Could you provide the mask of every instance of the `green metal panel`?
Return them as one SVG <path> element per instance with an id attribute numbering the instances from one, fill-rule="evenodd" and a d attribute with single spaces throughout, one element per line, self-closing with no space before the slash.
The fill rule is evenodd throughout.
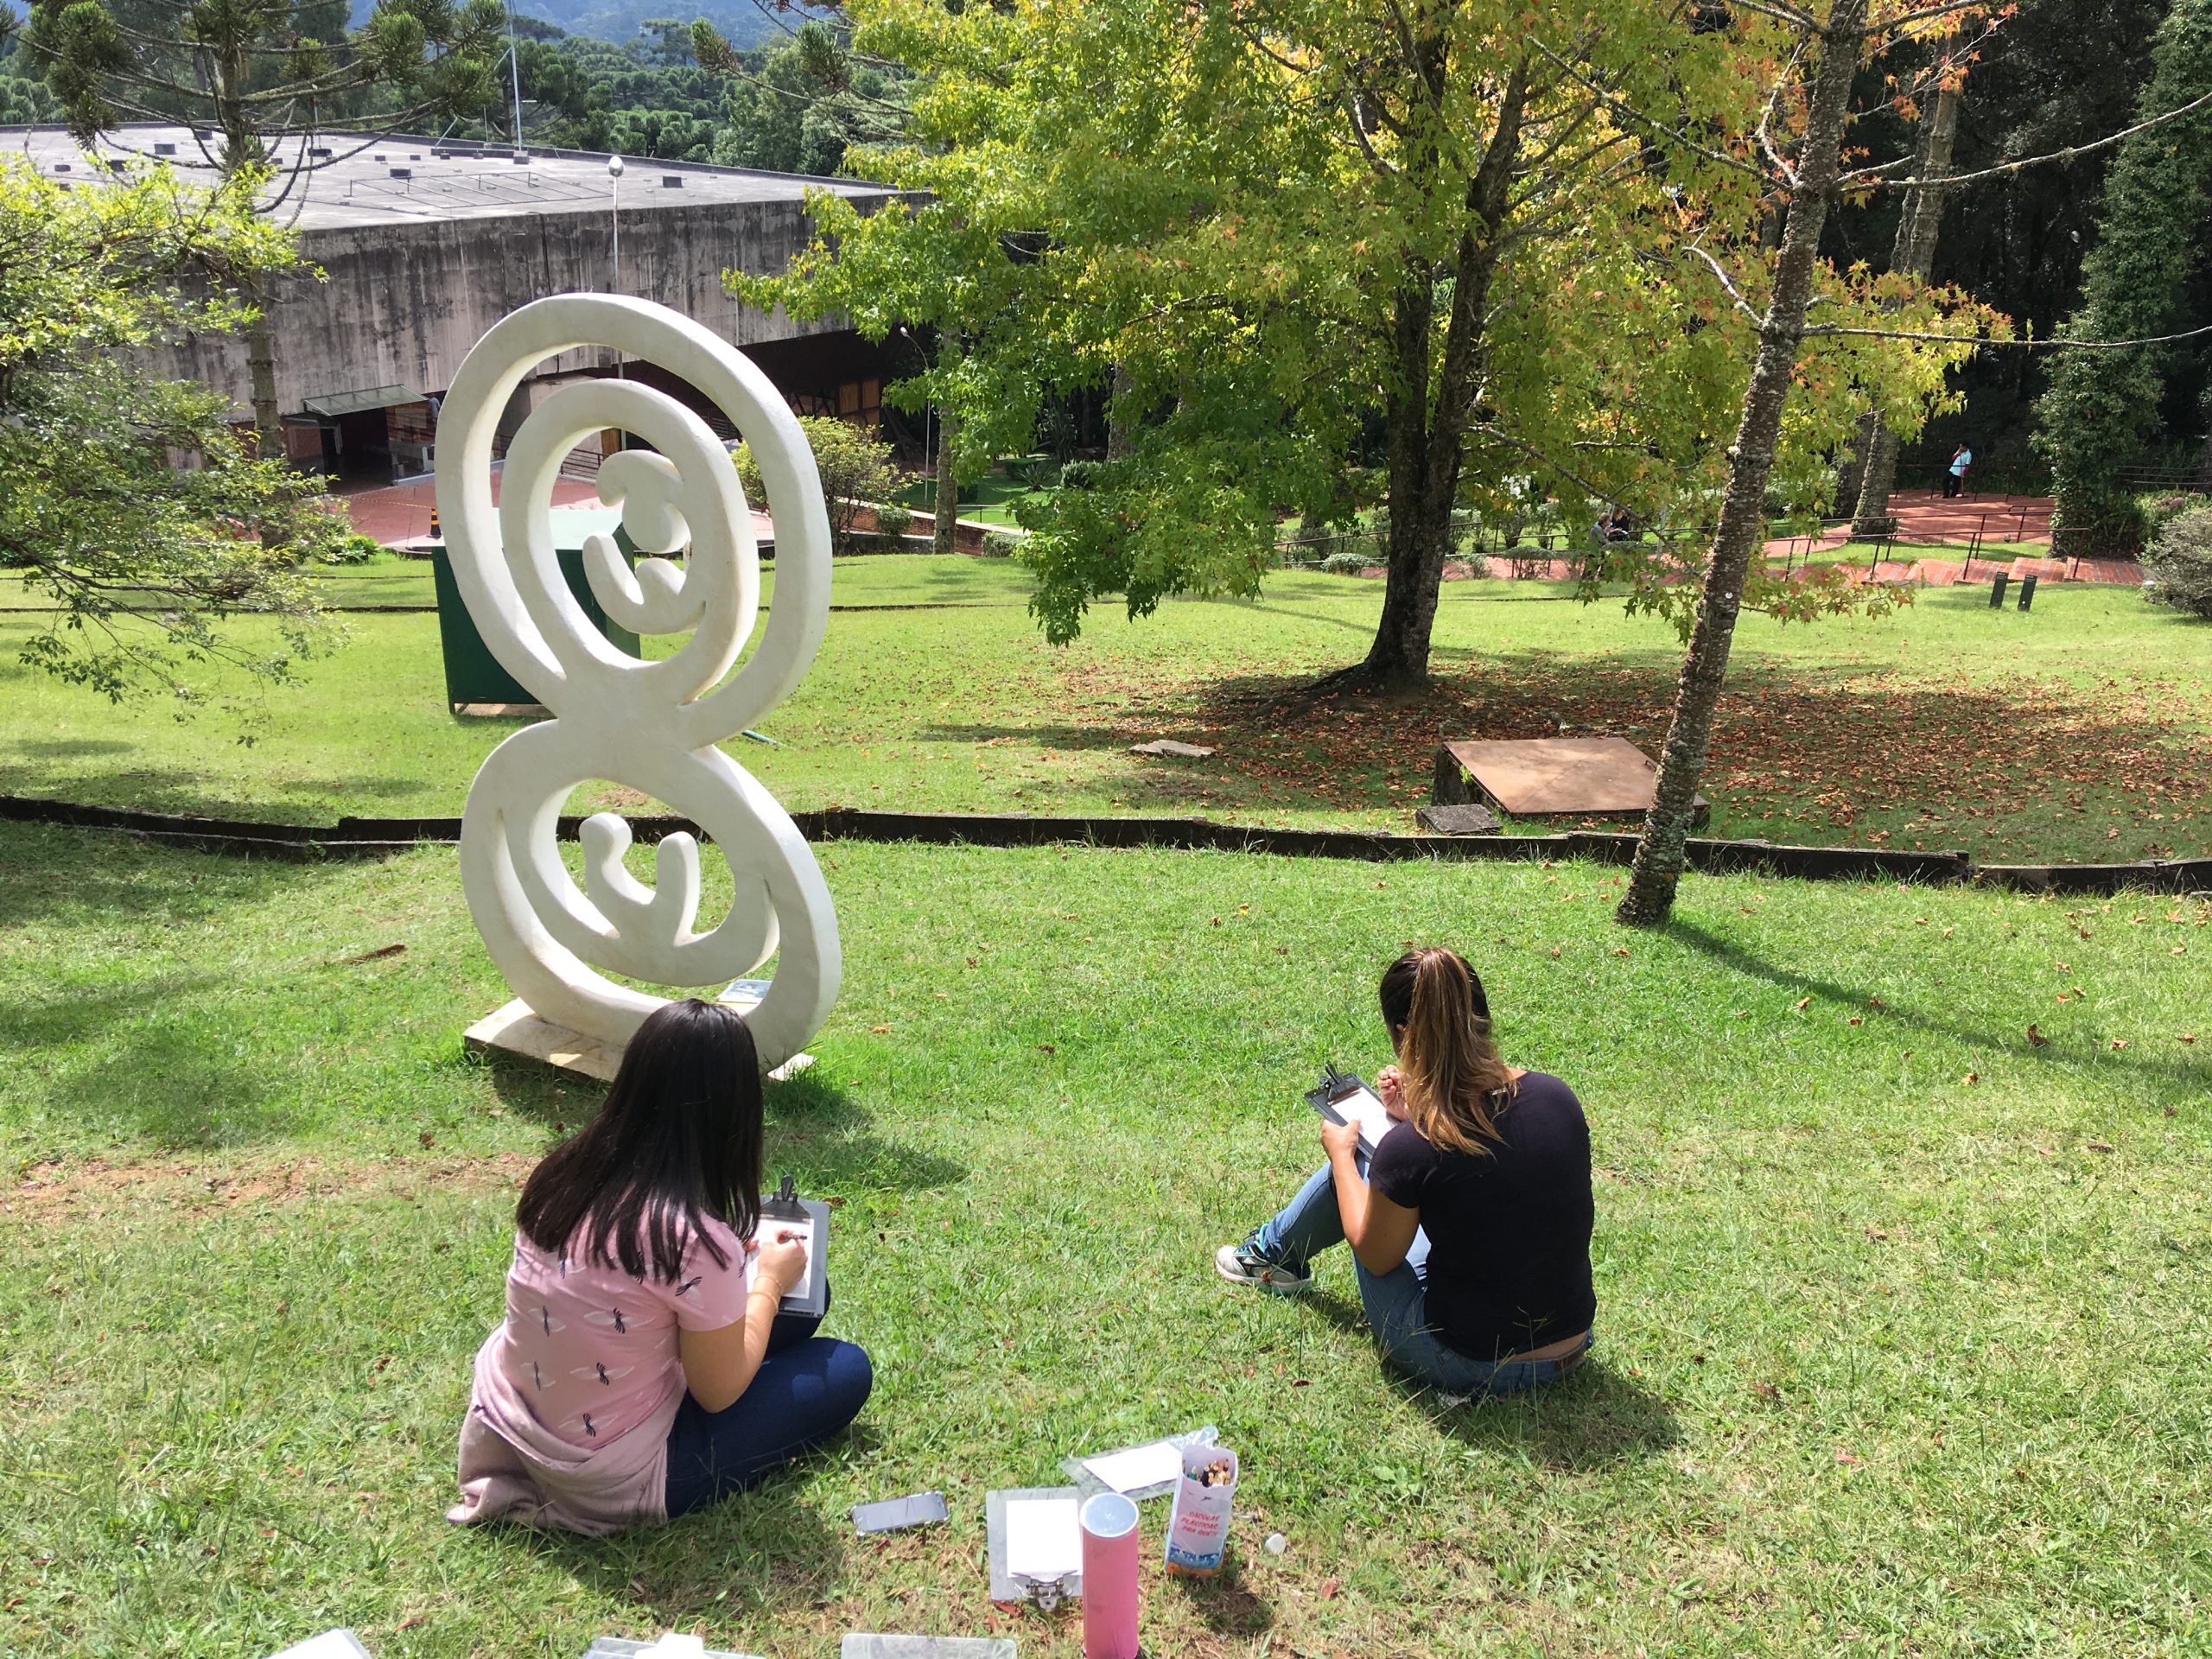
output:
<path id="1" fill-rule="evenodd" d="M 467 703 L 531 703 L 537 700 L 498 662 L 485 643 L 460 595 L 446 548 L 440 544 L 430 549 L 444 663 L 448 707 Z M 609 620 L 589 588 L 581 548 L 560 547 L 556 554 L 568 588 L 594 627 L 619 650 L 632 657 L 642 657 L 639 636 Z M 634 564 L 634 549 L 618 530 L 614 538 L 626 558 Z"/>

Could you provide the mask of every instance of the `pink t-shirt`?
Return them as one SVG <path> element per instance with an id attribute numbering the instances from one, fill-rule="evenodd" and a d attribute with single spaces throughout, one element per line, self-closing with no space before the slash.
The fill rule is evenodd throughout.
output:
<path id="1" fill-rule="evenodd" d="M 753 1248 L 723 1224 L 709 1218 L 700 1230 L 721 1247 L 728 1263 L 719 1268 L 696 1234 L 686 1240 L 681 1274 L 673 1283 L 633 1278 L 618 1268 L 549 1255 L 519 1234 L 507 1281 L 507 1313 L 496 1354 L 498 1366 L 543 1426 L 571 1445 L 586 1448 L 605 1445 L 658 1411 L 685 1386 L 679 1357 L 677 1332 L 719 1330 L 743 1319 L 753 1274 Z"/>

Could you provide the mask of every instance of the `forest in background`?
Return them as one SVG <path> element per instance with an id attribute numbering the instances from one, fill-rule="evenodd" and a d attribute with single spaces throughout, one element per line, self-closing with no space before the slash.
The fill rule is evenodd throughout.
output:
<path id="1" fill-rule="evenodd" d="M 536 144 L 822 175 L 845 171 L 849 151 L 897 133 L 906 100 L 899 70 L 852 55 L 834 21 L 744 1 L 668 16 L 666 0 L 535 0 L 514 19 L 525 141 Z M 2128 125 L 2151 71 L 2150 43 L 2166 0 L 2026 0 L 1984 46 L 1967 78 L 1952 168 L 1965 173 L 2080 143 Z M 2037 337 L 2050 337 L 2081 302 L 2083 254 L 2095 244 L 2105 178 L 2113 152 L 2106 149 L 2056 165 L 1980 181 L 1950 192 L 1934 258 L 1932 279 L 1972 293 Z M 1935 417 L 1900 455 L 1899 486 L 1929 487 L 1959 442 L 1972 442 L 1977 486 L 1991 490 L 2047 488 L 2050 466 L 2031 447 L 2034 403 L 2044 388 L 2050 353 L 1993 348 L 1956 372 L 1966 407 Z M 2158 458 L 2180 466 L 2202 447 L 2205 420 L 2193 389 L 2212 383 L 2212 340 L 2179 345 L 2162 424 L 2169 442 Z M 1900 194 L 1884 191 L 1831 214 L 1822 250 L 1840 263 L 1888 266 Z M 57 106 L 17 39 L 0 41 L 0 123 L 56 120 Z M 1887 154 L 1910 148 L 1915 137 L 1891 107 L 1883 70 L 1868 70 L 1859 93 L 1865 145 Z M 500 63 L 500 103 L 459 132 L 501 142 L 513 137 L 505 62 Z M 703 68 L 693 55 L 693 20 L 702 17 L 734 50 L 726 64 Z M 2212 275 L 2198 266 L 2184 308 L 2193 319 L 2212 315 Z M 2203 243 L 2205 226 L 2175 225 L 2172 233 Z"/>

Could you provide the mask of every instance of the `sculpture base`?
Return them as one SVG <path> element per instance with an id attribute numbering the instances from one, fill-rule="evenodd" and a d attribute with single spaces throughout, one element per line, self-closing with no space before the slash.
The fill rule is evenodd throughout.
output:
<path id="1" fill-rule="evenodd" d="M 466 1049 L 489 1058 L 512 1057 L 575 1076 L 611 1083 L 621 1060 L 624 1046 L 609 1044 L 543 1019 L 518 998 L 466 1029 L 463 1039 Z M 801 1052 L 766 1074 L 771 1081 L 785 1082 L 813 1065 L 815 1056 Z M 759 1005 L 754 1001 L 731 998 L 728 1004 L 742 1014 Z"/>

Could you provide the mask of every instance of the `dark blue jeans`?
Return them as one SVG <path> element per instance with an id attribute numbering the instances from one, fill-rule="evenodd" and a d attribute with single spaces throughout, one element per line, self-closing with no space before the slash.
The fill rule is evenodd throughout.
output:
<path id="1" fill-rule="evenodd" d="M 1355 1273 L 1364 1313 L 1386 1361 L 1403 1374 L 1451 1396 L 1501 1395 L 1528 1390 L 1558 1380 L 1576 1368 L 1589 1351 L 1590 1338 L 1567 1355 L 1540 1360 L 1480 1361 L 1448 1346 L 1427 1321 L 1425 1304 L 1429 1241 L 1419 1228 L 1404 1259 L 1387 1274 L 1376 1274 L 1354 1258 Z M 1332 1170 L 1325 1164 L 1285 1208 L 1262 1228 L 1257 1246 L 1268 1258 L 1301 1266 L 1345 1240 Z M 1361 1155 L 1355 1161 L 1363 1178 L 1368 1160 Z"/>
<path id="2" fill-rule="evenodd" d="M 686 1393 L 667 1440 L 666 1512 L 671 1519 L 706 1506 L 759 1482 L 795 1456 L 835 1436 L 856 1417 L 872 1390 L 873 1370 L 865 1351 L 852 1343 L 816 1336 L 819 1319 L 785 1314 L 773 1322 L 766 1356 L 745 1394 L 724 1410 L 709 1414 Z"/>

